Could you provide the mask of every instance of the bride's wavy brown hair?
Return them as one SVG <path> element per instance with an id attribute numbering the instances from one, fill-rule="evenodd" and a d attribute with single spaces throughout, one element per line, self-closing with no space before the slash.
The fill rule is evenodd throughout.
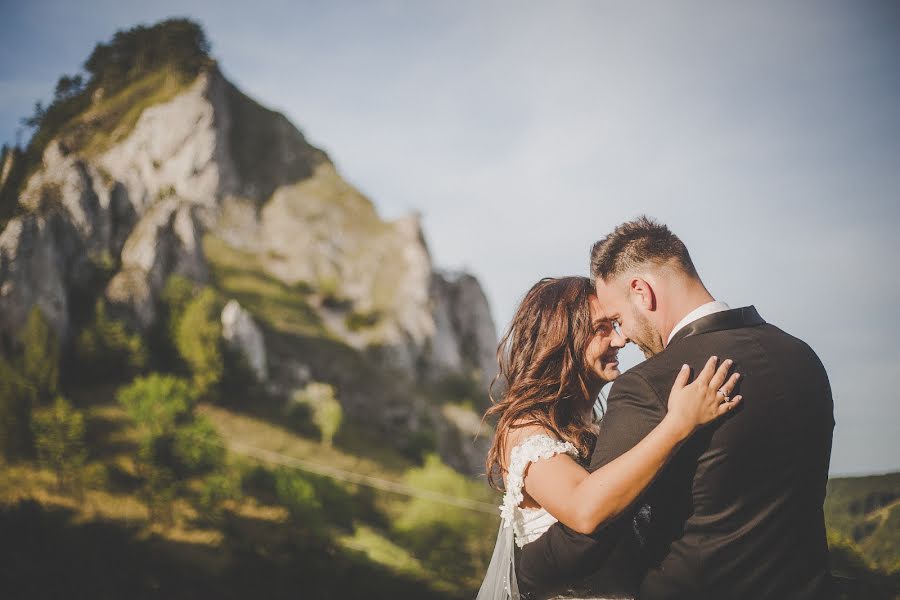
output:
<path id="1" fill-rule="evenodd" d="M 511 430 L 537 424 L 556 435 L 560 440 L 571 442 L 582 456 L 586 456 L 596 438 L 590 422 L 584 419 L 585 406 L 592 402 L 589 389 L 597 377 L 584 362 L 584 353 L 593 333 L 588 298 L 595 293 L 590 279 L 583 277 L 543 278 L 529 290 L 520 304 L 507 331 L 498 346 L 497 357 L 500 371 L 490 386 L 492 404 L 483 417 L 499 416 L 494 439 L 486 460 L 486 471 L 489 484 L 497 490 L 505 470 L 506 438 Z M 492 392 L 498 380 L 506 385 L 500 401 L 495 399 Z"/>

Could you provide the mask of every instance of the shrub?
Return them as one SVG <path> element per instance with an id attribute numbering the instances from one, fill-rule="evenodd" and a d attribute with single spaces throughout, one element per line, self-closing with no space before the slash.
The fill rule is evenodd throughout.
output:
<path id="1" fill-rule="evenodd" d="M 24 347 L 23 364 L 23 376 L 34 387 L 39 403 L 49 402 L 56 394 L 58 389 L 60 352 L 58 338 L 36 304 L 29 311 L 22 337 Z"/>
<path id="2" fill-rule="evenodd" d="M 152 375 L 137 378 L 129 385 L 120 389 L 116 395 L 118 401 L 137 425 L 144 440 L 149 440 L 172 432 L 177 422 L 189 414 L 196 400 L 196 396 L 189 383 L 183 379 L 167 375 L 151 374 Z"/>
<path id="3" fill-rule="evenodd" d="M 57 490 L 62 491 L 68 489 L 74 491 L 78 497 L 83 498 L 84 470 L 87 457 L 85 446 L 85 428 L 83 415 L 72 407 L 63 397 L 59 396 L 51 406 L 36 411 L 33 416 L 32 427 L 39 463 L 55 473 Z"/>
<path id="4" fill-rule="evenodd" d="M 226 450 L 222 439 L 211 422 L 203 417 L 199 417 L 190 423 L 178 427 L 174 433 L 174 454 L 180 465 L 189 473 L 200 473 L 212 471 L 222 466 L 225 458 Z"/>
<path id="5" fill-rule="evenodd" d="M 287 508 L 293 520 L 298 523 L 317 530 L 321 524 L 321 515 L 322 505 L 312 484 L 303 477 L 286 469 L 280 469 L 275 472 L 275 489 L 279 502 Z"/>
<path id="6" fill-rule="evenodd" d="M 36 401 L 34 389 L 7 361 L 0 357 L 0 455 L 8 460 L 27 457 L 31 454 L 33 447 L 33 439 L 30 425 L 31 423 L 32 408 Z"/>
<path id="7" fill-rule="evenodd" d="M 78 366 L 75 374 L 81 378 L 94 378 L 99 377 L 117 379 L 124 379 L 142 371 L 147 366 L 148 352 L 140 333 L 128 331 L 124 323 L 108 316 L 105 303 L 101 298 L 95 303 L 93 320 L 80 331 L 75 343 L 75 355 Z"/>
<path id="8" fill-rule="evenodd" d="M 202 482 L 198 503 L 201 510 L 206 518 L 213 523 L 220 523 L 223 515 L 223 505 L 226 501 L 241 499 L 241 483 L 239 478 L 228 472 L 217 472 L 209 475 Z"/>
<path id="9" fill-rule="evenodd" d="M 323 516 L 329 523 L 345 529 L 352 530 L 354 516 L 360 512 L 361 507 L 354 494 L 347 486 L 328 477 L 305 473 L 301 476 L 312 485 L 315 494 L 321 504 Z"/>
<path id="10" fill-rule="evenodd" d="M 220 318 L 222 308 L 221 301 L 212 288 L 204 288 L 196 297 L 189 302 L 177 325 L 176 346 L 181 356 L 190 367 L 198 394 L 202 396 L 216 397 L 216 388 L 221 380 L 224 372 L 224 363 L 222 347 L 222 328 Z"/>

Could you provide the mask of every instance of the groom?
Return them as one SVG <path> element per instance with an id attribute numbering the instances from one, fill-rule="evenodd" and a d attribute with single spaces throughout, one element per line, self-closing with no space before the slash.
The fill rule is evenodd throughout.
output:
<path id="1" fill-rule="evenodd" d="M 819 600 L 833 597 L 827 557 L 823 507 L 834 425 L 832 397 L 826 373 L 816 354 L 802 341 L 765 322 L 753 307 L 731 309 L 711 296 L 700 279 L 684 244 L 665 226 L 644 217 L 623 224 L 592 248 L 591 269 L 601 307 L 623 335 L 640 347 L 649 359 L 625 373 L 613 385 L 590 467 L 592 472 L 629 450 L 663 419 L 671 387 L 682 363 L 698 372 L 710 356 L 733 359 L 741 378 L 737 391 L 745 400 L 729 417 L 699 431 L 682 446 L 635 508 L 589 536 L 578 534 L 558 523 L 521 551 L 519 572 L 527 592 L 532 581 L 547 581 L 552 573 L 562 584 L 601 567 L 614 551 L 636 536 L 640 542 L 639 600 Z M 557 559 L 559 565 L 580 564 L 582 572 L 563 571 L 548 573 Z M 538 598 L 548 590 L 530 589 Z"/>

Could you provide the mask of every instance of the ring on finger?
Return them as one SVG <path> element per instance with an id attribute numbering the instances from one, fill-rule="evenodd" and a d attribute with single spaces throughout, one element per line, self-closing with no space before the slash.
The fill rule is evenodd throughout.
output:
<path id="1" fill-rule="evenodd" d="M 721 388 L 717 390 L 717 394 L 722 396 L 723 400 L 722 401 L 727 403 L 731 401 L 731 399 L 727 393 Z"/>

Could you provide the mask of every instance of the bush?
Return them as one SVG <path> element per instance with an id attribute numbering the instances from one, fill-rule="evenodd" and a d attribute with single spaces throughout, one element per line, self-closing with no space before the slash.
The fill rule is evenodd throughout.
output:
<path id="1" fill-rule="evenodd" d="M 129 385 L 120 389 L 116 395 L 117 400 L 136 424 L 141 432 L 142 438 L 146 441 L 172 432 L 177 422 L 189 415 L 196 401 L 196 396 L 189 383 L 183 379 L 166 375 L 153 374 L 137 378 Z"/>
<path id="2" fill-rule="evenodd" d="M 362 508 L 355 495 L 347 486 L 328 477 L 311 474 L 304 474 L 301 476 L 312 485 L 316 496 L 321 503 L 323 516 L 330 524 L 352 531 L 354 516 L 359 514 Z"/>
<path id="3" fill-rule="evenodd" d="M 55 473 L 57 489 L 61 491 L 68 489 L 74 491 L 79 498 L 83 499 L 84 489 L 84 473 L 87 456 L 85 445 L 85 428 L 83 415 L 72 407 L 61 395 L 51 406 L 36 411 L 33 416 L 32 427 L 39 463 Z"/>
<path id="4" fill-rule="evenodd" d="M 217 387 L 222 378 L 224 370 L 224 363 L 222 345 L 222 328 L 220 319 L 222 303 L 212 288 L 204 288 L 196 297 L 189 302 L 177 324 L 175 343 L 179 353 L 188 365 L 193 375 L 194 383 L 200 396 L 217 397 Z"/>
<path id="5" fill-rule="evenodd" d="M 322 505 L 312 484 L 303 477 L 286 469 L 280 469 L 275 472 L 275 489 L 279 502 L 287 508 L 293 520 L 297 523 L 312 529 L 318 529 L 321 525 L 321 515 Z"/>
<path id="6" fill-rule="evenodd" d="M 144 501 L 148 509 L 148 517 L 151 522 L 160 524 L 167 527 L 174 525 L 174 505 L 178 490 L 178 482 L 174 474 L 170 469 L 151 464 L 145 462 L 142 466 L 142 470 L 145 480 L 143 491 Z"/>
<path id="7" fill-rule="evenodd" d="M 34 388 L 6 361 L 0 356 L 0 456 L 10 460 L 27 457 L 31 455 L 33 448 L 33 439 L 30 426 L 31 420 L 32 408 L 36 401 Z"/>
<path id="8" fill-rule="evenodd" d="M 129 332 L 123 322 L 111 318 L 107 315 L 105 302 L 100 298 L 95 304 L 93 320 L 80 331 L 75 343 L 75 355 L 77 363 L 76 375 L 80 378 L 91 379 L 99 377 L 117 380 L 126 379 L 143 370 L 147 366 L 148 354 L 147 349 L 140 334 L 135 332 Z"/>
<path id="9" fill-rule="evenodd" d="M 179 464 L 189 473 L 199 473 L 210 472 L 223 466 L 226 453 L 223 440 L 209 420 L 200 416 L 192 422 L 178 427 L 174 433 L 174 454 Z"/>
<path id="10" fill-rule="evenodd" d="M 57 337 L 37 305 L 34 305 L 29 312 L 22 336 L 22 341 L 24 346 L 23 365 L 23 375 L 35 390 L 38 402 L 43 403 L 49 402 L 57 394 L 59 379 L 59 371 L 60 351 Z"/>
<path id="11" fill-rule="evenodd" d="M 198 503 L 201 510 L 205 517 L 214 524 L 221 523 L 223 514 L 223 505 L 226 501 L 241 499 L 241 485 L 240 478 L 236 477 L 231 473 L 218 472 L 209 475 L 203 480 Z"/>

